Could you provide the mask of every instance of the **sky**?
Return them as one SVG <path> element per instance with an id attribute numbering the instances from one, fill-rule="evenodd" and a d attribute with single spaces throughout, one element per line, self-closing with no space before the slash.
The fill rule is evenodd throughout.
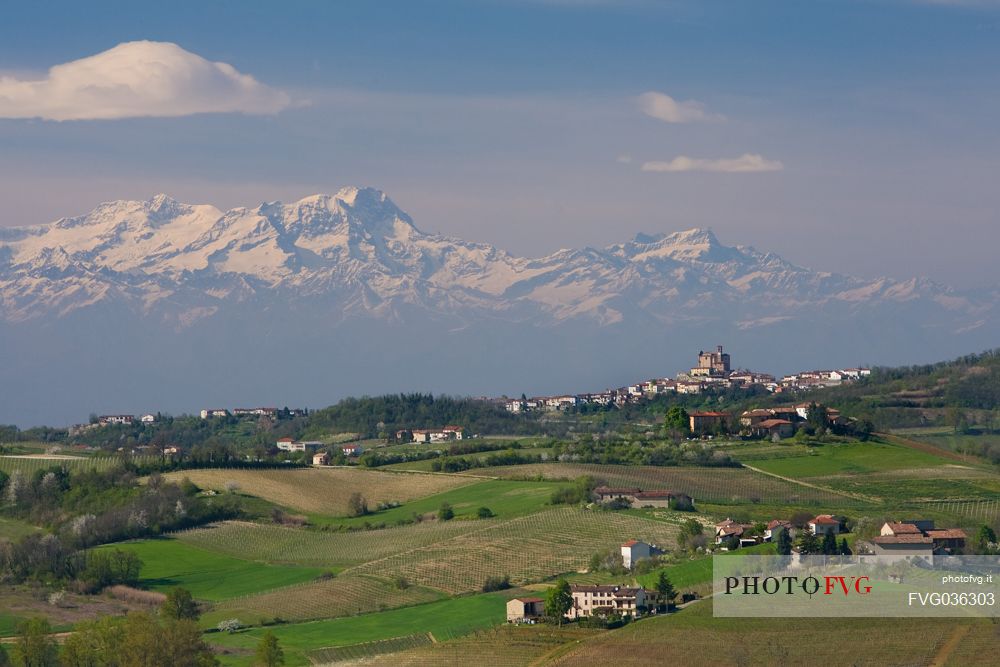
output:
<path id="1" fill-rule="evenodd" d="M 1000 3 L 989 0 L 879 0 L 712 2 L 637 0 L 510 0 L 270 2 L 38 2 L 6 4 L 0 36 L 0 227 L 37 224 L 87 212 L 103 200 L 148 198 L 161 191 L 181 201 L 230 207 L 297 198 L 350 185 L 374 186 L 387 192 L 421 229 L 491 243 L 521 255 L 537 256 L 565 247 L 604 246 L 646 233 L 710 227 L 723 243 L 752 245 L 811 268 L 863 276 L 926 277 L 967 290 L 1000 285 L 1000 187 Z"/>

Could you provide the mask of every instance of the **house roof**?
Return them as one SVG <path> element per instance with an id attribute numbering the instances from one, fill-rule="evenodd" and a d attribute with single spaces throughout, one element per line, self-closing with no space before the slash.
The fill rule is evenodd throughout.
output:
<path id="1" fill-rule="evenodd" d="M 758 425 L 758 427 L 762 427 L 768 429 L 784 425 L 792 425 L 792 422 L 787 420 L 781 419 L 769 419 L 761 421 Z"/>
<path id="2" fill-rule="evenodd" d="M 914 524 L 910 523 L 900 523 L 889 523 L 887 524 L 893 535 L 912 534 L 920 535 L 922 531 Z"/>
<path id="3" fill-rule="evenodd" d="M 966 539 L 967 537 L 966 533 L 960 529 L 930 529 L 925 532 L 927 536 L 933 539 Z"/>
<path id="4" fill-rule="evenodd" d="M 923 544 L 930 545 L 934 543 L 932 538 L 921 535 L 903 534 L 905 535 L 885 536 L 879 536 L 872 538 L 872 542 L 876 544 Z"/>
<path id="5" fill-rule="evenodd" d="M 690 417 L 725 417 L 730 416 L 726 413 L 713 411 L 700 411 L 696 412 L 692 412 L 688 413 Z"/>
<path id="6" fill-rule="evenodd" d="M 636 587 L 631 587 L 615 585 L 599 585 L 571 584 L 570 588 L 572 592 L 583 592 L 581 593 L 592 592 L 612 593 L 622 597 L 635 596 L 637 592 L 644 589 Z"/>
<path id="7" fill-rule="evenodd" d="M 637 540 L 633 539 L 631 539 L 622 544 L 623 547 L 629 547 L 634 546 L 641 543 Z"/>
<path id="8" fill-rule="evenodd" d="M 780 526 L 787 527 L 791 527 L 791 522 L 786 520 L 772 519 L 767 525 L 767 529 L 773 529 Z"/>
<path id="9" fill-rule="evenodd" d="M 809 521 L 809 523 L 825 525 L 839 525 L 840 522 L 831 515 L 820 515 Z"/>

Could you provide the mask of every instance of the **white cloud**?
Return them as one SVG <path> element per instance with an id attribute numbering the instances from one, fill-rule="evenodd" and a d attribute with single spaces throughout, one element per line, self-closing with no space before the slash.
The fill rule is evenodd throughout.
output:
<path id="1" fill-rule="evenodd" d="M 670 123 L 718 122 L 725 120 L 725 116 L 706 112 L 704 105 L 696 100 L 678 101 L 663 93 L 653 91 L 649 91 L 638 96 L 637 101 L 640 110 L 648 116 Z"/>
<path id="2" fill-rule="evenodd" d="M 669 172 L 673 173 L 698 171 L 711 172 L 738 173 L 770 172 L 783 170 L 784 166 L 780 161 L 765 159 L 762 155 L 746 153 L 736 158 L 708 159 L 679 156 L 669 161 L 648 161 L 642 164 L 641 170 L 648 172 Z"/>
<path id="3" fill-rule="evenodd" d="M 44 80 L 26 80 L 10 77 L 0 77 L 0 118 L 40 118 L 50 120 L 115 119 L 134 117 L 169 117 L 205 113 L 235 112 L 251 114 L 274 114 L 287 107 L 291 102 L 287 94 L 264 85 L 226 63 L 209 61 L 172 43 L 162 42 L 138 41 L 124 43 L 98 54 L 52 67 Z"/>

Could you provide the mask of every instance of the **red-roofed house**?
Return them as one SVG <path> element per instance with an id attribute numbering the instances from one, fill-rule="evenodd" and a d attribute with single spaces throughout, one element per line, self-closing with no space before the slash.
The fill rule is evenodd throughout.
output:
<path id="1" fill-rule="evenodd" d="M 724 426 L 728 421 L 730 416 L 729 413 L 706 411 L 700 412 L 689 412 L 689 426 L 691 431 L 695 433 L 700 433 L 715 429 L 721 425 Z"/>
<path id="2" fill-rule="evenodd" d="M 832 534 L 837 535 L 840 531 L 840 521 L 835 518 L 831 515 L 819 515 L 808 522 L 809 529 L 814 535 L 821 536 L 828 534 Z"/>

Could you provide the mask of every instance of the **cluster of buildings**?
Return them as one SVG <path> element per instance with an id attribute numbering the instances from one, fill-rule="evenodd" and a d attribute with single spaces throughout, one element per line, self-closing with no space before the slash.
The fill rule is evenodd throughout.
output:
<path id="1" fill-rule="evenodd" d="M 460 426 L 449 425 L 441 428 L 431 429 L 403 429 L 396 432 L 396 441 L 405 443 L 410 442 L 425 444 L 460 440 L 464 439 L 464 428 Z"/>
<path id="2" fill-rule="evenodd" d="M 935 555 L 947 555 L 961 552 L 966 546 L 967 535 L 963 530 L 956 528 L 936 529 L 933 520 L 910 520 L 883 523 L 878 536 L 856 543 L 855 547 L 859 552 L 895 560 L 917 557 L 930 559 Z M 740 547 L 751 546 L 759 543 L 776 541 L 780 532 L 785 531 L 791 537 L 795 537 L 800 529 L 795 528 L 788 520 L 774 519 L 766 524 L 766 528 L 762 535 L 752 534 L 753 524 L 738 523 L 728 519 L 715 525 L 715 543 L 719 545 L 734 540 Z M 846 531 L 843 521 L 834 515 L 821 514 L 809 520 L 801 530 L 807 530 L 818 537 L 823 537 L 828 534 L 838 535 Z"/>
<path id="3" fill-rule="evenodd" d="M 688 413 L 690 432 L 699 435 L 723 431 L 730 432 L 739 431 L 743 436 L 779 439 L 792 436 L 799 425 L 810 419 L 810 411 L 816 407 L 823 411 L 823 422 L 827 425 L 848 426 L 852 421 L 841 415 L 839 410 L 810 403 L 802 403 L 795 405 L 754 409 L 743 412 L 740 416 L 738 425 L 734 422 L 732 413 L 712 411 L 697 411 Z"/>
<path id="4" fill-rule="evenodd" d="M 750 546 L 764 542 L 773 542 L 777 540 L 781 532 L 786 532 L 790 537 L 794 537 L 799 529 L 794 528 L 790 521 L 779 519 L 773 519 L 766 524 L 766 528 L 760 536 L 752 533 L 755 524 L 738 523 L 728 518 L 715 525 L 715 544 L 720 545 L 726 542 L 732 541 L 741 547 Z M 804 529 L 819 537 L 829 534 L 837 535 L 844 531 L 842 521 L 833 515 L 827 514 L 820 514 L 806 522 Z"/>
<path id="5" fill-rule="evenodd" d="M 277 420 L 283 412 L 289 417 L 305 416 L 306 411 L 302 409 L 288 409 L 282 410 L 277 408 L 267 407 L 256 407 L 254 408 L 233 408 L 231 411 L 224 408 L 209 408 L 200 410 L 200 417 L 204 419 L 234 416 L 235 417 L 264 417 L 273 420 Z"/>
<path id="6" fill-rule="evenodd" d="M 699 351 L 697 365 L 688 371 L 680 373 L 674 378 L 657 378 L 614 389 L 608 389 L 603 392 L 513 399 L 506 398 L 500 399 L 508 411 L 516 413 L 536 411 L 560 411 L 587 405 L 623 405 L 661 394 L 671 393 L 682 394 L 697 394 L 714 389 L 749 388 L 758 385 L 773 393 L 790 392 L 837 385 L 870 376 L 870 368 L 860 368 L 805 371 L 778 378 L 771 374 L 743 369 L 732 369 L 730 354 L 725 352 L 720 344 L 714 351 Z"/>
<path id="7" fill-rule="evenodd" d="M 931 560 L 934 555 L 944 555 L 963 551 L 968 537 L 963 530 L 955 528 L 935 529 L 933 520 L 911 520 L 884 523 L 878 536 L 873 538 L 865 545 L 872 554 L 896 560 L 917 557 Z"/>

